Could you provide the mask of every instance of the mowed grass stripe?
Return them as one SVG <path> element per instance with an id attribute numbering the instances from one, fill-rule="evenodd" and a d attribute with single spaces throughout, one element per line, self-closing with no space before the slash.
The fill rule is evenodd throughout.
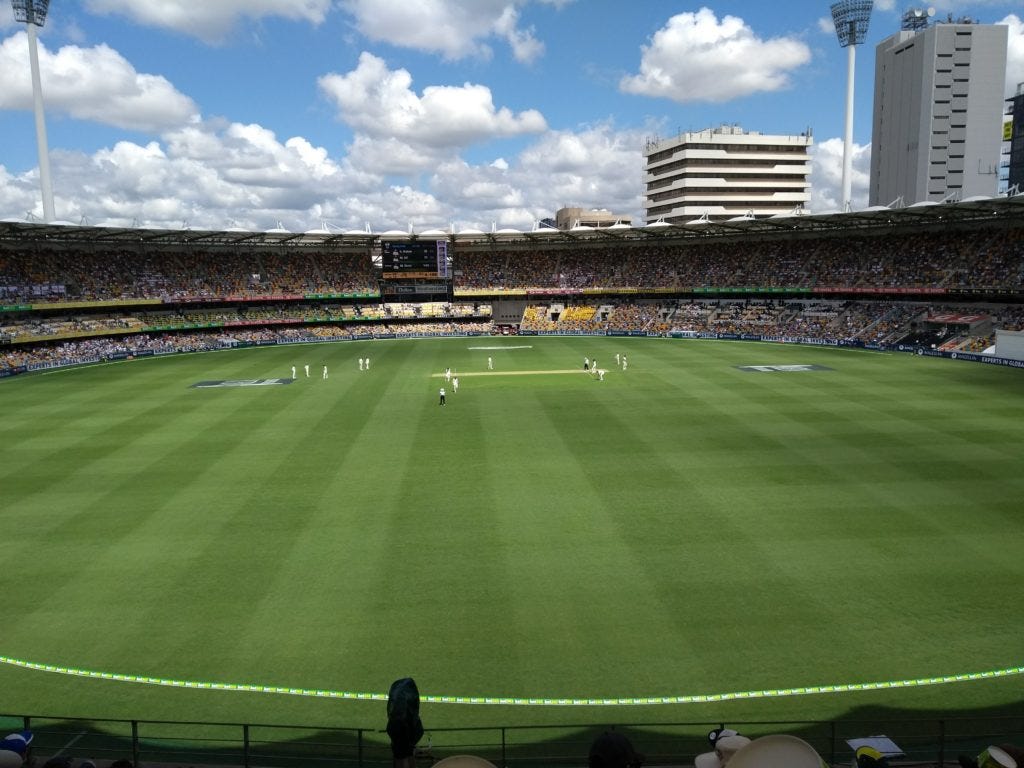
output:
<path id="1" fill-rule="evenodd" d="M 953 363 L 768 345 L 575 338 L 530 340 L 532 349 L 469 350 L 475 339 L 320 345 L 147 361 L 52 376 L 70 390 L 87 373 L 135 370 L 153 389 L 144 396 L 174 400 L 193 379 L 280 376 L 309 360 L 314 378 L 266 392 L 268 407 L 246 390 L 199 392 L 216 408 L 188 417 L 152 410 L 124 449 L 98 461 L 93 477 L 105 490 L 84 502 L 56 487 L 40 489 L 49 501 L 79 508 L 60 557 L 86 561 L 78 569 L 60 562 L 46 636 L 58 641 L 87 617 L 128 618 L 127 642 L 109 642 L 116 629 L 101 627 L 73 645 L 80 667 L 98 659 L 172 666 L 235 680 L 268 679 L 312 687 L 382 689 L 395 677 L 414 673 L 424 691 L 463 694 L 645 695 L 745 689 L 938 673 L 1013 664 L 1021 624 L 1011 618 L 979 634 L 1024 574 L 1006 543 L 1020 534 L 1021 479 L 1009 469 L 1024 456 L 1019 373 Z M 577 376 L 468 377 L 444 410 L 437 406 L 438 370 L 484 371 L 488 355 L 499 370 L 569 369 L 595 357 L 610 369 L 604 382 Z M 205 437 L 170 455 L 181 468 L 163 473 L 143 457 L 165 441 L 160 425 L 201 431 L 225 413 L 230 439 Z M 834 370 L 804 374 L 747 374 L 734 365 L 818 363 Z M 191 716 L 209 706 L 200 694 L 167 699 L 132 693 L 121 704 L 181 701 Z M 142 525 L 123 536 L 111 530 L 132 505 L 144 511 Z M 23 404 L 39 413 L 38 430 L 58 428 L 43 405 Z M 287 717 L 307 718 L 317 704 L 287 704 Z M 369 354 L 375 363 L 368 377 L 358 373 L 355 358 Z M 30 695 L 11 689 L 14 703 L 54 691 L 44 684 Z M 59 612 L 59 606 L 96 599 L 102 605 Z M 615 351 L 629 355 L 629 371 L 614 368 Z M 897 627 L 879 652 L 879 628 Z M 331 381 L 319 381 L 321 360 L 331 366 Z M 167 609 L 148 611 L 162 590 Z M 51 579 L 43 565 L 31 579 Z"/>
<path id="2" fill-rule="evenodd" d="M 83 506 L 79 512 L 84 527 L 69 526 L 59 542 L 64 549 L 77 551 L 78 557 L 61 557 L 62 552 L 52 552 L 40 563 L 59 561 L 73 578 L 41 605 L 54 602 L 58 611 L 89 626 L 92 638 L 105 640 L 111 659 L 125 661 L 124 651 L 141 656 L 153 626 L 168 624 L 168 639 L 178 631 L 195 635 L 196 628 L 214 624 L 215 617 L 194 610 L 215 600 L 216 591 L 199 589 L 210 584 L 210 575 L 202 565 L 202 552 L 212 552 L 211 560 L 230 562 L 230 552 L 217 537 L 218 529 L 224 525 L 236 498 L 223 492 L 224 480 L 233 476 L 227 463 L 232 449 L 249 438 L 249 430 L 269 417 L 266 394 L 262 391 L 229 401 L 211 402 L 184 418 L 173 418 L 160 430 L 159 447 L 141 454 L 149 460 L 118 482 L 105 486 L 105 494 Z M 145 657 L 158 664 L 174 657 L 176 648 L 168 641 L 166 658 L 157 653 Z M 26 627 L 32 627 L 31 616 L 40 610 L 38 605 L 25 620 Z M 192 390 L 196 398 L 210 394 Z M 83 610 L 93 610 L 93 615 L 78 615 Z M 87 572 L 95 579 L 83 578 Z"/>
<path id="3" fill-rule="evenodd" d="M 295 545 L 314 520 L 330 478 L 322 469 L 330 464 L 336 447 L 328 428 L 343 406 L 344 382 L 339 378 L 326 381 L 303 377 L 298 383 L 271 392 L 279 408 L 255 407 L 246 415 L 252 423 L 218 448 L 223 454 L 203 480 L 190 486 L 174 503 L 212 511 L 213 517 L 199 524 L 206 526 L 201 548 L 193 548 L 188 564 L 178 574 L 177 598 L 155 608 L 151 621 L 161 625 L 174 615 L 189 617 L 177 627 L 176 663 L 194 669 L 197 655 L 201 660 L 201 674 L 211 677 L 227 669 L 252 670 L 256 656 L 266 647 L 266 631 L 282 630 L 274 651 L 287 658 L 290 640 L 304 633 L 284 632 L 296 624 L 288 590 L 279 589 L 280 575 L 294 558 L 309 565 L 302 548 Z M 263 626 L 263 642 L 255 642 L 241 631 L 265 606 L 272 619 Z M 242 492 L 226 500 L 218 485 L 226 478 L 232 478 Z M 219 655 L 206 650 L 211 646 L 222 650 Z M 213 498 L 220 502 L 210 510 Z"/>

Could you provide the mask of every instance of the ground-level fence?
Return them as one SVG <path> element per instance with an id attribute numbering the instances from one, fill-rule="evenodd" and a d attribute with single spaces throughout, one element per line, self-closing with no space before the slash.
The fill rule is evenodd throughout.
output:
<path id="1" fill-rule="evenodd" d="M 16 715 L 0 715 L 0 727 L 11 731 L 26 728 L 35 734 L 33 748 L 39 764 L 56 755 L 107 762 L 124 757 L 141 766 L 243 766 L 247 768 L 288 768 L 328 766 L 343 768 L 375 768 L 392 763 L 387 738 L 382 729 L 310 727 L 262 724 L 94 719 Z M 429 729 L 420 744 L 419 764 L 425 766 L 452 754 L 475 754 L 502 768 L 580 767 L 586 765 L 589 745 L 604 730 L 617 730 L 629 736 L 647 766 L 691 766 L 696 755 L 709 750 L 707 733 L 721 724 L 714 722 L 630 723 L 626 724 L 529 725 Z M 794 734 L 810 742 L 829 765 L 850 765 L 854 754 L 848 740 L 885 735 L 904 752 L 899 761 L 922 766 L 956 765 L 958 754 L 978 755 L 988 745 L 1006 743 L 1024 744 L 1024 713 L 1016 716 L 954 717 L 911 719 L 850 719 L 827 721 L 777 721 L 731 722 L 726 725 L 752 737 L 773 733 Z"/>

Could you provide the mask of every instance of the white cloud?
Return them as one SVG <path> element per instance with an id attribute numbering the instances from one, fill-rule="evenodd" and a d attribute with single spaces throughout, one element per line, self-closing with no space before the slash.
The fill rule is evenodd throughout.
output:
<path id="1" fill-rule="evenodd" d="M 837 211 L 842 209 L 842 186 L 843 142 L 842 138 L 831 138 L 812 146 L 810 151 L 811 165 L 811 197 L 809 208 L 811 212 Z M 870 158 L 871 146 L 853 143 L 853 156 L 851 205 L 854 210 L 861 210 L 868 206 L 870 174 Z"/>
<path id="2" fill-rule="evenodd" d="M 544 53 L 544 44 L 535 38 L 535 29 L 519 27 L 519 10 L 531 0 L 418 0 L 412 3 L 405 0 L 341 0 L 341 6 L 350 13 L 358 30 L 370 40 L 440 54 L 446 58 L 456 60 L 471 56 L 486 58 L 493 54 L 487 40 L 498 38 L 508 43 L 516 59 L 529 64 Z M 560 9 L 573 0 L 540 0 Z"/>
<path id="3" fill-rule="evenodd" d="M 467 83 L 461 86 L 427 86 L 420 97 L 411 89 L 412 77 L 406 69 L 389 70 L 384 60 L 364 51 L 356 69 L 343 75 L 331 74 L 319 78 L 320 88 L 339 109 L 339 118 L 361 135 L 382 140 L 393 140 L 435 156 L 440 151 L 453 149 L 496 138 L 541 132 L 547 128 L 543 115 L 533 109 L 516 114 L 507 108 L 495 108 L 490 89 L 485 86 Z"/>
<path id="4" fill-rule="evenodd" d="M 518 26 L 519 15 L 514 6 L 507 6 L 494 26 L 495 32 L 505 38 L 511 48 L 515 59 L 526 64 L 532 63 L 544 54 L 544 44 L 535 38 L 533 28 L 522 30 Z"/>
<path id="5" fill-rule="evenodd" d="M 374 230 L 443 227 L 454 221 L 458 227 L 490 228 L 491 223 L 525 229 L 565 204 L 605 208 L 640 219 L 641 133 L 620 132 L 607 124 L 545 134 L 519 154 L 476 165 L 454 155 L 389 184 L 382 168 L 363 170 L 353 156 L 332 159 L 327 150 L 297 136 L 283 142 L 263 126 L 211 121 L 186 126 L 145 145 L 124 141 L 89 155 L 61 150 L 51 153 L 58 218 L 76 221 L 83 216 L 97 224 L 176 227 L 184 221 L 197 228 L 221 228 L 232 224 L 256 230 L 271 228 L 279 221 L 294 232 L 312 228 L 325 219 L 344 228 L 360 228 L 368 221 Z M 34 171 L 15 177 L 0 167 L 0 217 L 23 217 L 28 210 L 40 215 L 38 178 Z"/>
<path id="6" fill-rule="evenodd" d="M 818 20 L 817 25 L 820 31 L 825 34 L 831 35 L 835 34 L 835 25 L 833 19 L 829 17 L 820 17 Z"/>
<path id="7" fill-rule="evenodd" d="M 171 29 L 211 42 L 218 42 L 243 18 L 254 20 L 273 17 L 321 23 L 330 9 L 332 0 L 212 0 L 204 3 L 191 0 L 87 0 L 86 8 L 96 14 L 114 14 L 126 16 L 143 25 Z"/>
<path id="8" fill-rule="evenodd" d="M 698 12 L 677 14 L 643 48 L 639 74 L 623 77 L 619 88 L 625 92 L 670 99 L 677 102 L 722 102 L 764 91 L 775 91 L 789 86 L 789 71 L 809 62 L 811 56 L 809 48 L 797 39 L 784 37 L 761 40 L 741 18 L 726 15 L 720 22 L 709 8 L 701 8 Z"/>
<path id="9" fill-rule="evenodd" d="M 66 45 L 53 54 L 40 44 L 39 57 L 41 76 L 48 109 L 63 112 L 73 117 L 128 129 L 154 132 L 194 120 L 198 110 L 192 100 L 179 92 L 162 76 L 139 73 L 117 52 L 105 45 L 88 48 Z M 0 43 L 0 109 L 32 109 L 32 91 L 28 58 L 27 34 L 19 32 Z"/>
<path id="10" fill-rule="evenodd" d="M 1007 67 L 1006 96 L 1010 96 L 1016 92 L 1018 84 L 1024 83 L 1024 19 L 1014 14 L 1010 14 L 998 23 L 1009 25 L 1008 37 Z"/>

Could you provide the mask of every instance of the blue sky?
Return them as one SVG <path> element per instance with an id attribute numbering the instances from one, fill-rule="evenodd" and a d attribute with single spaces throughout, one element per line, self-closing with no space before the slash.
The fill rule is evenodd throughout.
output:
<path id="1" fill-rule="evenodd" d="M 294 232 L 328 225 L 349 228 L 524 227 L 565 205 L 607 208 L 640 221 L 643 141 L 732 122 L 765 133 L 815 133 L 812 209 L 837 208 L 847 60 L 830 27 L 828 1 L 671 3 L 600 0 L 205 0 L 52 0 L 47 24 L 40 32 L 40 54 L 58 219 L 117 225 L 271 228 L 279 223 Z M 0 4 L 0 219 L 41 215 L 26 38 L 6 0 Z M 866 205 L 874 44 L 897 30 L 904 5 L 878 0 L 866 45 L 858 49 L 854 207 Z M 940 18 L 951 12 L 1011 28 L 1006 89 L 1024 80 L 1024 9 L 1021 2 L 946 2 L 935 2 Z"/>

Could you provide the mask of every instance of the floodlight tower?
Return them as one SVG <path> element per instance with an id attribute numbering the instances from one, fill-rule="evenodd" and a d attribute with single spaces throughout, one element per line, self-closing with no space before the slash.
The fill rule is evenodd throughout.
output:
<path id="1" fill-rule="evenodd" d="M 39 65 L 37 49 L 37 36 L 36 27 L 44 27 L 50 0 L 12 0 L 15 19 L 26 24 L 28 37 L 34 104 L 35 121 L 44 221 L 49 222 L 56 218 L 51 180 Z"/>
<path id="2" fill-rule="evenodd" d="M 841 47 L 846 48 L 848 52 L 848 62 L 846 108 L 842 182 L 843 209 L 848 211 L 851 205 L 852 189 L 852 161 L 855 58 L 855 46 L 864 43 L 873 6 L 873 0 L 842 0 L 831 5 L 831 11 L 837 36 Z"/>

